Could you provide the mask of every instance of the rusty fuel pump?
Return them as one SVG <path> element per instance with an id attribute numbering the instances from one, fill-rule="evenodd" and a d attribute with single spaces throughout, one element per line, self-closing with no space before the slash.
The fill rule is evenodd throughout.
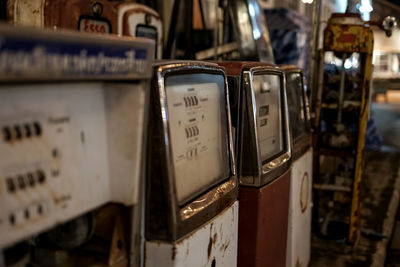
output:
<path id="1" fill-rule="evenodd" d="M 239 232 L 238 255 L 238 266 L 286 266 L 287 235 L 290 183 L 291 150 L 287 108 L 284 72 L 278 66 L 260 62 L 217 62 L 227 69 L 232 122 L 238 162 L 239 188 Z"/>
<path id="2" fill-rule="evenodd" d="M 359 14 L 349 13 L 340 14 L 336 13 L 331 16 L 325 29 L 323 48 L 320 52 L 317 93 L 315 104 L 315 133 L 313 138 L 314 156 L 314 184 L 316 204 L 314 222 L 323 236 L 335 238 L 347 238 L 349 243 L 356 243 L 360 232 L 360 185 L 362 178 L 363 154 L 366 130 L 370 104 L 370 85 L 372 70 L 373 36 L 372 25 L 380 25 L 389 37 L 396 24 L 395 20 L 391 17 L 386 18 L 382 23 L 366 22 L 362 20 Z M 342 233 L 337 236 L 332 236 L 330 222 L 346 222 L 349 226 L 348 233 Z"/>

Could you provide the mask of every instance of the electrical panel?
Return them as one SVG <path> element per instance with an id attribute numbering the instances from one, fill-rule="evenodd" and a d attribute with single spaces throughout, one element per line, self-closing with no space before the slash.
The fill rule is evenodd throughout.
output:
<path id="1" fill-rule="evenodd" d="M 32 233 L 38 232 L 53 225 L 75 217 L 110 201 L 131 205 L 137 202 L 137 185 L 140 174 L 141 162 L 145 92 L 143 84 L 92 83 L 39 83 L 33 84 L 4 85 L 0 87 L 0 127 L 1 131 L 0 154 L 0 200 L 2 204 L 0 208 L 0 231 L 2 235 L 0 247 Z"/>

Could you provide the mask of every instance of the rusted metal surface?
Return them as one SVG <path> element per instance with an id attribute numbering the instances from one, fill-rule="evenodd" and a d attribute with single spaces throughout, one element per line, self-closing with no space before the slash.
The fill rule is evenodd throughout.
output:
<path id="1" fill-rule="evenodd" d="M 335 13 L 329 20 L 324 32 L 324 50 L 329 51 L 346 52 L 350 53 L 354 52 L 372 54 L 373 46 L 373 33 L 370 25 L 363 22 L 358 14 L 341 14 Z"/>
<path id="2" fill-rule="evenodd" d="M 234 204 L 227 208 L 213 219 L 194 231 L 175 242 L 171 243 L 166 243 L 158 241 L 154 241 L 146 242 L 145 257 L 145 266 L 149 267 L 154 266 L 207 266 L 225 266 L 236 267 L 237 250 L 238 228 L 238 219 L 239 205 L 237 201 Z"/>
<path id="3" fill-rule="evenodd" d="M 43 27 L 44 23 L 44 12 L 45 0 L 11 0 L 7 2 L 7 20 L 15 25 L 22 25 L 34 27 Z"/>
<path id="4" fill-rule="evenodd" d="M 239 234 L 238 257 L 238 266 L 248 267 L 255 266 L 273 266 L 275 267 L 286 266 L 286 255 L 289 205 L 290 181 L 290 170 L 283 175 L 269 184 L 260 188 L 240 187 L 239 194 L 239 207 L 240 211 L 239 216 Z"/>

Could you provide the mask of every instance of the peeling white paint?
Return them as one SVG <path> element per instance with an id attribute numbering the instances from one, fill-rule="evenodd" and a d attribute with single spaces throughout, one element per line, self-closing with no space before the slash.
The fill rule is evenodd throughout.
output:
<path id="1" fill-rule="evenodd" d="M 174 243 L 166 243 L 154 241 L 150 242 L 146 242 L 146 247 L 145 266 L 149 267 L 154 266 L 189 266 L 193 267 L 200 266 L 218 266 L 235 267 L 237 263 L 238 222 L 238 213 L 239 209 L 238 200 L 233 205 L 226 209 L 209 222 L 197 229 L 192 233 L 180 240 Z"/>

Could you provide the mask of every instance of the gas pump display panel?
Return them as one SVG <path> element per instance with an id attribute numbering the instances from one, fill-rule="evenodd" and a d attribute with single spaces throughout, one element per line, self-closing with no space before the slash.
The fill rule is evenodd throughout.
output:
<path id="1" fill-rule="evenodd" d="M 252 81 L 254 93 L 256 101 L 257 130 L 261 159 L 264 163 L 269 159 L 278 154 L 283 150 L 283 130 L 281 111 L 281 97 L 280 90 L 281 88 L 280 77 L 276 75 L 255 74 Z"/>
<path id="2" fill-rule="evenodd" d="M 177 196 L 179 204 L 183 204 L 207 189 L 211 186 L 228 177 L 230 173 L 229 164 L 226 112 L 224 102 L 224 79 L 223 75 L 205 74 L 184 74 L 166 77 L 165 81 L 172 155 L 172 159 L 175 179 Z"/>
<path id="3" fill-rule="evenodd" d="M 254 121 L 253 125 L 244 123 L 243 128 L 245 140 L 242 140 L 242 152 L 240 156 L 241 162 L 241 183 L 248 185 L 260 186 L 272 181 L 287 170 L 291 157 L 290 138 L 286 97 L 286 93 L 284 81 L 284 74 L 281 70 L 275 69 L 269 69 L 265 67 L 256 67 L 244 72 L 244 80 L 251 80 L 250 87 L 246 88 L 247 100 L 241 100 L 247 103 L 247 108 L 252 112 L 242 120 Z M 253 153 L 253 159 L 244 156 L 243 153 Z M 252 142 L 257 147 L 247 148 Z M 258 166 L 254 166 L 253 160 L 258 161 Z M 250 125 L 250 129 L 246 129 L 246 125 Z M 246 116 L 244 112 L 242 116 Z"/>
<path id="4" fill-rule="evenodd" d="M 241 185 L 260 187 L 269 183 L 288 169 L 291 156 L 290 138 L 287 107 L 284 72 L 280 68 L 275 65 L 259 62 L 222 61 L 217 63 L 227 70 L 230 94 L 231 117 L 235 120 L 233 125 L 235 125 L 235 144 L 238 163 L 238 172 Z"/>
<path id="5" fill-rule="evenodd" d="M 303 78 L 301 73 L 293 72 L 295 73 L 290 73 L 286 74 L 287 94 L 288 107 L 289 113 L 289 117 L 291 129 L 291 135 L 293 141 L 299 138 L 303 134 L 307 132 L 307 127 L 305 106 L 304 99 L 304 93 Z"/>
<path id="6" fill-rule="evenodd" d="M 237 182 L 234 169 L 232 135 L 231 136 L 226 76 L 223 69 L 212 63 L 198 62 L 173 61 L 155 66 L 152 95 L 150 104 L 153 108 L 150 112 L 149 126 L 148 157 L 147 166 L 148 174 L 146 203 L 146 234 L 148 240 L 155 240 L 174 241 L 197 228 L 219 214 L 225 208 L 232 204 L 237 198 Z"/>

